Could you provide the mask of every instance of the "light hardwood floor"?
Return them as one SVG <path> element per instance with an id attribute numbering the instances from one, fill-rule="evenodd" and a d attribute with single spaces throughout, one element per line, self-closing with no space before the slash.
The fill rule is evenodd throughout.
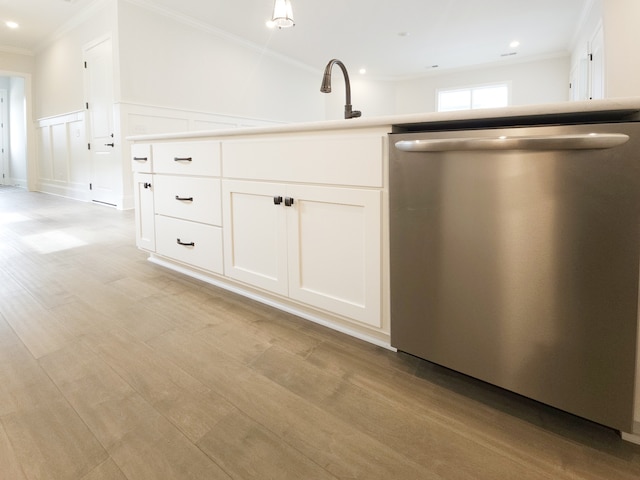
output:
<path id="1" fill-rule="evenodd" d="M 0 479 L 96 480 L 101 479 L 474 479 L 640 479 L 640 447 L 623 442 L 613 431 L 405 355 L 381 349 L 153 265 L 134 245 L 133 213 L 0 186 Z"/>

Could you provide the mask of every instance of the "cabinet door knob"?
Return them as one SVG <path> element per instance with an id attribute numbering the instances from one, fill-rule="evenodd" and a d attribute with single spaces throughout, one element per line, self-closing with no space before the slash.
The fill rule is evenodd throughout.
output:
<path id="1" fill-rule="evenodd" d="M 191 246 L 191 247 L 195 246 L 195 243 L 193 242 L 183 242 L 179 239 L 181 238 L 177 238 L 177 244 L 185 246 Z"/>
<path id="2" fill-rule="evenodd" d="M 175 197 L 176 200 L 181 201 L 188 201 L 192 202 L 193 201 L 193 197 L 181 197 L 177 195 Z"/>
<path id="3" fill-rule="evenodd" d="M 147 182 L 144 182 L 143 186 L 145 189 L 150 188 L 151 188 L 152 184 Z"/>
<path id="4" fill-rule="evenodd" d="M 282 203 L 283 199 L 283 197 L 281 196 L 274 196 L 273 199 L 274 204 L 276 205 L 280 205 Z"/>
<path id="5" fill-rule="evenodd" d="M 285 206 L 290 207 L 294 204 L 294 199 L 291 197 L 285 197 L 284 202 L 285 202 Z"/>

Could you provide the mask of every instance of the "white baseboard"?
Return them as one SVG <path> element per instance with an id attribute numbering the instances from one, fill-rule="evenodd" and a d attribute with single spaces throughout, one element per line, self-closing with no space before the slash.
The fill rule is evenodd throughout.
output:
<path id="1" fill-rule="evenodd" d="M 152 254 L 147 258 L 151 262 L 232 292 L 273 307 L 282 311 L 295 315 L 304 319 L 389 350 L 396 352 L 395 348 L 390 345 L 388 339 L 382 339 L 341 323 L 337 319 L 333 320 L 329 314 L 324 315 L 320 312 L 316 313 L 294 304 L 256 291 L 242 285 L 234 283 L 230 280 L 220 279 L 175 263 Z"/>

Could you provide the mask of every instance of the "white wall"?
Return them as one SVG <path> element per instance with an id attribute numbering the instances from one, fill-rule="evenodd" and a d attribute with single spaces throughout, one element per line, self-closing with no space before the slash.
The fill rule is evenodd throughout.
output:
<path id="1" fill-rule="evenodd" d="M 10 51 L 0 49 L 0 70 L 8 72 L 33 73 L 35 64 L 34 56 L 28 53 L 21 53 Z"/>
<path id="2" fill-rule="evenodd" d="M 122 102 L 137 104 L 284 122 L 294 122 L 323 119 L 324 115 L 324 104 L 319 92 L 321 76 L 293 63 L 226 38 L 218 32 L 193 22 L 186 23 L 178 18 L 171 18 L 159 11 L 155 11 L 121 0 L 119 4 L 119 26 L 121 85 Z"/>
<path id="3" fill-rule="evenodd" d="M 112 34 L 117 30 L 115 23 L 115 5 L 111 2 L 104 1 L 81 22 L 61 34 L 44 48 L 37 52 L 35 59 L 35 73 L 34 77 L 35 97 L 35 118 L 44 118 L 84 110 L 83 55 L 83 46 L 97 38 Z"/>
<path id="4" fill-rule="evenodd" d="M 605 90 L 607 98 L 640 96 L 640 58 L 637 49 L 640 44 L 640 0 L 603 0 L 603 20 L 605 55 Z"/>
<path id="5" fill-rule="evenodd" d="M 568 100 L 569 56 L 527 62 L 488 66 L 482 68 L 468 69 L 429 75 L 414 79 L 399 82 L 397 91 L 396 108 L 396 113 L 414 113 L 436 111 L 436 97 L 438 89 L 462 87 L 481 84 L 509 82 L 511 86 L 511 105 L 521 105 L 560 102 Z"/>

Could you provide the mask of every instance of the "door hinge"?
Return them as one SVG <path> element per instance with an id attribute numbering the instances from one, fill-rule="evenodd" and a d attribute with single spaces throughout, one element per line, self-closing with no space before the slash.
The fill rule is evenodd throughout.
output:
<path id="1" fill-rule="evenodd" d="M 85 104 L 87 111 L 89 108 L 89 104 L 87 101 Z"/>
<path id="2" fill-rule="evenodd" d="M 84 66 L 85 70 L 87 67 L 87 63 L 88 62 L 84 61 Z"/>
<path id="3" fill-rule="evenodd" d="M 591 52 L 589 55 L 589 61 L 593 61 L 593 55 Z"/>
<path id="4" fill-rule="evenodd" d="M 89 151 L 91 148 L 91 144 L 89 143 L 87 145 Z"/>
<path id="5" fill-rule="evenodd" d="M 89 183 L 89 190 L 92 190 L 92 183 Z"/>

